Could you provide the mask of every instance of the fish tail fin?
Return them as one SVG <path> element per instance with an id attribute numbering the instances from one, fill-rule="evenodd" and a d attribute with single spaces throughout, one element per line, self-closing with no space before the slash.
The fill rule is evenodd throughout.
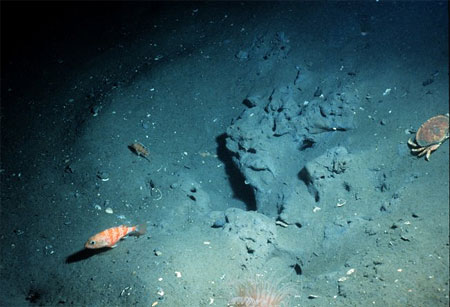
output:
<path id="1" fill-rule="evenodd" d="M 147 229 L 147 223 L 143 223 L 138 225 L 137 224 L 136 231 L 137 236 L 144 235 L 146 233 Z"/>

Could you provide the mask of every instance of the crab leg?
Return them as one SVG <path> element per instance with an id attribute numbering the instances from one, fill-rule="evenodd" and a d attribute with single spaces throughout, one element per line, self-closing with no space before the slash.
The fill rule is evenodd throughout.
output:
<path id="1" fill-rule="evenodd" d="M 430 157 L 430 156 L 432 152 L 436 150 L 440 145 L 441 144 L 436 144 L 431 146 L 426 149 L 426 154 L 425 158 L 428 162 Z"/>
<path id="2" fill-rule="evenodd" d="M 427 148 L 428 147 L 422 147 L 418 148 L 412 148 L 411 151 L 419 154 L 417 155 L 420 156 L 424 154 Z"/>

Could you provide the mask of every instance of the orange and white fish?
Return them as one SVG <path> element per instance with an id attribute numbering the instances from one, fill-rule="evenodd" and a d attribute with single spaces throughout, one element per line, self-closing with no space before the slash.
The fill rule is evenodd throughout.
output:
<path id="1" fill-rule="evenodd" d="M 107 247 L 114 248 L 119 240 L 130 234 L 134 234 L 139 236 L 144 234 L 146 231 L 146 224 L 144 224 L 128 227 L 130 226 L 122 225 L 118 226 L 107 229 L 89 238 L 85 244 L 85 248 L 90 249 L 95 249 Z"/>

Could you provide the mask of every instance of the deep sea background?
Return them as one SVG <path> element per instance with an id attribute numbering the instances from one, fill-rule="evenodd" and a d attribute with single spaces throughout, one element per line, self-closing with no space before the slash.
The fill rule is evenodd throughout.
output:
<path id="1" fill-rule="evenodd" d="M 448 1 L 218 2 L 1 2 L 1 103 L 0 306 L 153 306 L 225 306 L 240 296 L 238 285 L 252 283 L 256 274 L 274 286 L 273 292 L 282 291 L 286 283 L 294 290 L 285 296 L 291 306 L 449 306 L 449 141 L 432 153 L 429 161 L 412 154 L 407 142 L 427 119 L 449 111 Z M 147 223 L 146 235 L 127 238 L 111 249 L 89 251 L 82 248 L 89 237 L 112 226 Z M 149 150 L 148 160 L 132 152 L 128 146 L 138 141 Z"/>

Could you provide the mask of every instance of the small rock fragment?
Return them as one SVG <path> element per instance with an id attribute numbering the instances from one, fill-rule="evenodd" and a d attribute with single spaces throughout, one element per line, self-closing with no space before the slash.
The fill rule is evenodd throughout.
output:
<path id="1" fill-rule="evenodd" d="M 161 256 L 162 254 L 162 252 L 158 250 L 154 250 L 154 254 L 157 256 Z"/>
<path id="2" fill-rule="evenodd" d="M 248 58 L 248 52 L 241 50 L 234 56 L 241 61 L 247 60 Z"/>
<path id="3" fill-rule="evenodd" d="M 314 97 L 320 97 L 322 95 L 322 91 L 320 87 L 317 87 L 314 93 Z"/>
<path id="4" fill-rule="evenodd" d="M 433 83 L 434 81 L 434 79 L 432 78 L 428 78 L 430 79 L 427 79 L 424 81 L 422 83 L 423 86 L 427 86 Z"/>

